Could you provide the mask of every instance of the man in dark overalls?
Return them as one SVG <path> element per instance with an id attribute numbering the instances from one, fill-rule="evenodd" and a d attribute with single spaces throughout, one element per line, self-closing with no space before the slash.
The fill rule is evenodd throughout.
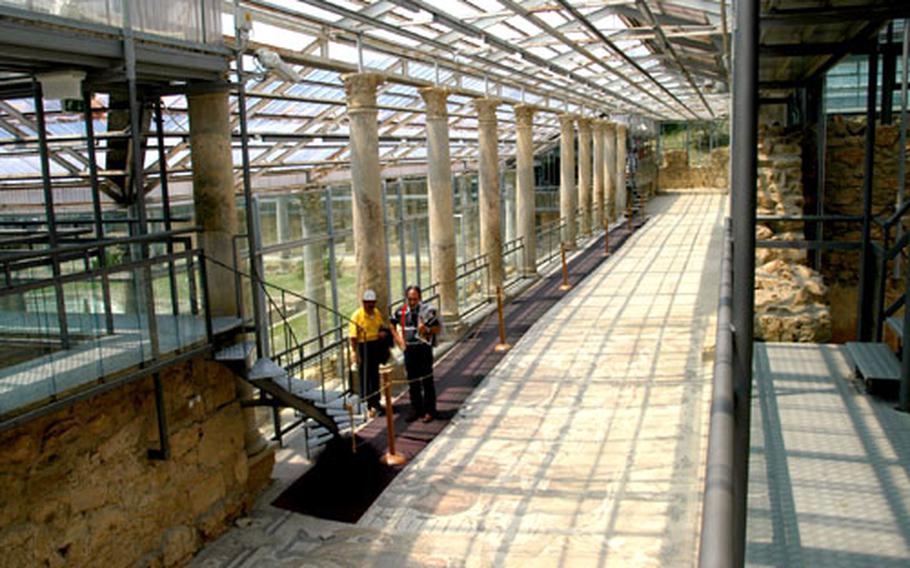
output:
<path id="1" fill-rule="evenodd" d="M 401 335 L 405 345 L 404 354 L 406 371 L 409 384 L 409 392 L 412 409 L 406 420 L 412 422 L 419 418 L 424 422 L 431 422 L 436 416 L 436 397 L 433 373 L 433 352 L 441 326 L 435 308 L 422 302 L 420 287 L 411 285 L 407 288 L 406 295 L 407 302 L 395 319 L 402 330 Z"/>

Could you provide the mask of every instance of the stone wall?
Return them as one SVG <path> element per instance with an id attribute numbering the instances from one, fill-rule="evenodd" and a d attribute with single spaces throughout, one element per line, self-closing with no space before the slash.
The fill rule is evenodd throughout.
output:
<path id="1" fill-rule="evenodd" d="M 687 161 L 687 155 L 685 150 L 667 150 L 663 152 L 662 162 L 660 166 L 658 182 L 659 190 L 681 189 L 688 188 L 710 188 L 727 190 L 729 186 L 729 151 L 727 147 L 713 149 L 706 165 L 690 167 Z"/>
<path id="2" fill-rule="evenodd" d="M 202 544 L 225 531 L 232 521 L 251 505 L 252 498 L 270 476 L 272 455 L 258 471 L 244 451 L 244 418 L 236 396 L 234 375 L 219 364 L 201 358 L 175 366 L 162 373 L 172 453 L 169 460 L 157 461 L 147 458 L 147 451 L 158 446 L 156 416 L 152 378 L 146 378 L 29 422 L 0 435 L 0 566 L 14 568 L 37 566 L 99 567 L 165 567 L 183 565 Z"/>
<path id="3" fill-rule="evenodd" d="M 861 215 L 863 207 L 864 150 L 866 127 L 865 116 L 849 117 L 836 115 L 829 118 L 827 126 L 827 148 L 824 205 L 826 214 Z M 839 341 L 852 340 L 855 335 L 860 265 L 859 251 L 831 251 L 823 255 L 822 272 L 830 288 L 835 339 Z M 897 190 L 897 175 L 899 155 L 899 125 L 877 125 L 874 158 L 873 198 L 872 209 L 874 215 L 893 211 Z M 861 222 L 848 223 L 825 223 L 825 240 L 861 241 Z M 903 284 L 890 282 L 889 297 L 895 296 Z M 872 238 L 879 241 L 882 237 L 879 226 L 872 224 Z"/>
<path id="4" fill-rule="evenodd" d="M 755 339 L 769 341 L 825 342 L 831 339 L 831 315 L 826 299 L 826 289 L 821 275 L 805 265 L 806 252 L 798 249 L 776 249 L 758 248 L 756 252 Z M 801 131 L 787 129 L 776 124 L 763 124 L 759 131 L 757 206 L 757 215 L 801 215 L 803 206 Z M 757 224 L 755 237 L 759 240 L 804 240 L 802 224 L 782 222 Z"/>

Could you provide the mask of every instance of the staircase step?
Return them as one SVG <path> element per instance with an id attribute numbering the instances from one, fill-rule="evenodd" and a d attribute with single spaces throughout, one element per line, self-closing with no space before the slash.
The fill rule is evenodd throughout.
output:
<path id="1" fill-rule="evenodd" d="M 299 396 L 308 400 L 312 401 L 315 406 L 322 408 L 342 408 L 347 401 L 344 398 L 344 392 L 333 390 L 327 390 L 324 392 L 319 388 L 315 388 Z"/>
<path id="2" fill-rule="evenodd" d="M 278 379 L 286 376 L 287 374 L 284 369 L 269 358 L 261 358 L 255 362 L 247 377 L 251 380 Z"/>
<path id="3" fill-rule="evenodd" d="M 285 378 L 280 384 L 287 389 L 289 383 L 290 385 L 289 392 L 299 397 L 308 399 L 307 394 L 315 389 L 318 389 L 319 385 L 317 382 L 303 379 L 293 378 Z"/>
<path id="4" fill-rule="evenodd" d="M 880 380 L 891 381 L 900 381 L 900 362 L 888 346 L 883 343 L 865 342 L 850 342 L 845 345 L 852 360 L 856 371 L 865 381 L 876 381 Z"/>
<path id="5" fill-rule="evenodd" d="M 255 351 L 256 345 L 254 341 L 243 341 L 228 346 L 221 349 L 215 353 L 214 357 L 216 361 L 226 363 L 247 363 Z"/>

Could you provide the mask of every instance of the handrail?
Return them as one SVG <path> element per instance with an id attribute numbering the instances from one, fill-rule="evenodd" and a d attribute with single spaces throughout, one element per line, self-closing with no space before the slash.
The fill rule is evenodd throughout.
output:
<path id="1" fill-rule="evenodd" d="M 75 245 L 66 245 L 53 248 L 41 249 L 3 255 L 0 261 L 7 263 L 18 260 L 45 257 L 90 250 L 96 248 L 104 248 L 127 244 L 140 244 L 166 240 L 173 237 L 201 232 L 201 227 L 192 227 L 159 232 L 150 234 L 127 237 L 106 239 Z"/>
<path id="2" fill-rule="evenodd" d="M 338 316 L 350 323 L 357 325 L 351 318 L 336 310 L 322 303 L 302 295 L 298 293 L 258 278 L 254 278 L 249 274 L 235 267 L 207 256 L 206 259 L 214 264 L 233 272 L 252 281 L 255 280 L 261 284 L 311 304 L 315 305 L 331 314 Z"/>
<path id="3" fill-rule="evenodd" d="M 732 316 L 733 274 L 733 245 L 730 219 L 726 218 L 724 248 L 721 266 L 720 296 L 718 306 L 713 388 L 711 407 L 706 470 L 699 553 L 699 568 L 709 568 L 734 566 L 734 538 L 735 516 L 734 443 L 737 426 L 735 419 L 735 402 L 733 380 L 733 339 Z"/>

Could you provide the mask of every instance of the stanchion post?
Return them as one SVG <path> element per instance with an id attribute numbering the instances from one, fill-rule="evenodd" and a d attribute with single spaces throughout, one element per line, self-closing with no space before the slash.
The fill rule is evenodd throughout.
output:
<path id="1" fill-rule="evenodd" d="M 494 351 L 501 352 L 508 351 L 512 346 L 506 342 L 506 335 L 503 310 L 504 298 L 502 287 L 498 285 L 497 290 L 497 306 L 499 329 L 499 341 L 494 348 Z"/>
<path id="2" fill-rule="evenodd" d="M 385 400 L 388 443 L 388 451 L 381 457 L 381 461 L 387 465 L 395 466 L 402 465 L 407 461 L 404 456 L 396 452 L 395 444 L 394 411 L 392 403 L 391 382 L 391 372 L 392 366 L 383 364 L 379 368 Z"/>
<path id="3" fill-rule="evenodd" d="M 569 290 L 571 288 L 571 284 L 569 282 L 568 269 L 567 265 L 566 256 L 565 244 L 561 243 L 562 276 L 563 276 L 562 283 L 560 286 L 560 290 L 565 291 Z"/>
<path id="4" fill-rule="evenodd" d="M 605 257 L 610 255 L 609 232 L 609 223 L 606 219 L 604 222 L 604 255 Z"/>

